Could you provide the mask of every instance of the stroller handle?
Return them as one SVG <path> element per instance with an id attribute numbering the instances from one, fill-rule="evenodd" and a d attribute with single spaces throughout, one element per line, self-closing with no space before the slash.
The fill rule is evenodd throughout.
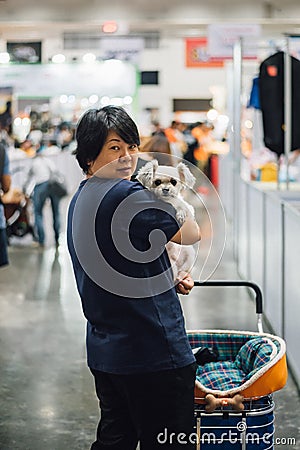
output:
<path id="1" fill-rule="evenodd" d="M 194 281 L 194 286 L 202 286 L 207 287 L 205 286 L 234 287 L 248 287 L 254 290 L 255 294 L 256 310 L 256 314 L 261 315 L 262 315 L 263 311 L 263 306 L 262 293 L 260 287 L 256 284 L 252 282 L 245 281 L 239 280 L 211 280 L 209 281 L 203 281 L 205 282 L 198 281 Z"/>

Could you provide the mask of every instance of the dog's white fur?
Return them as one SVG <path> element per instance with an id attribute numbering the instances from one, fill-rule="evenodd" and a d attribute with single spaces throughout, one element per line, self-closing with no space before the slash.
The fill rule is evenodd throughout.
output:
<path id="1" fill-rule="evenodd" d="M 143 186 L 157 195 L 160 199 L 173 205 L 176 211 L 176 217 L 181 226 L 188 217 L 194 217 L 194 208 L 190 204 L 186 202 L 182 196 L 182 192 L 187 188 L 192 188 L 195 182 L 195 178 L 185 164 L 181 162 L 176 167 L 170 166 L 159 166 L 157 160 L 152 160 L 144 165 L 139 171 L 136 178 Z M 169 241 L 166 246 L 173 272 L 173 276 L 176 283 L 182 280 L 191 270 L 194 260 L 194 250 L 192 246 L 183 246 Z"/>

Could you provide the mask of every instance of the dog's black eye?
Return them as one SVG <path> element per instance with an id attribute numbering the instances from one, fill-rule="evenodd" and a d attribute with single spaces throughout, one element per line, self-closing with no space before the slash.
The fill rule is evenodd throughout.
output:
<path id="1" fill-rule="evenodd" d="M 155 186 L 159 186 L 161 184 L 161 180 L 158 179 L 154 181 Z"/>
<path id="2" fill-rule="evenodd" d="M 177 182 L 177 180 L 173 179 L 171 179 L 170 182 L 173 186 L 176 186 Z"/>

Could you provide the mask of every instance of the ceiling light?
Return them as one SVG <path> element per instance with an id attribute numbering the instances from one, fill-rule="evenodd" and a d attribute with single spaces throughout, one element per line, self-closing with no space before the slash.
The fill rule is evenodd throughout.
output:
<path id="1" fill-rule="evenodd" d="M 123 99 L 123 103 L 127 105 L 130 105 L 133 101 L 132 97 L 130 96 L 125 96 Z"/>
<path id="2" fill-rule="evenodd" d="M 64 94 L 62 95 L 61 95 L 59 100 L 60 102 L 60 103 L 64 104 L 68 102 L 68 96 Z"/>
<path id="3" fill-rule="evenodd" d="M 207 112 L 207 116 L 208 120 L 212 121 L 216 120 L 217 116 L 218 118 L 218 113 L 215 109 L 211 109 Z"/>
<path id="4" fill-rule="evenodd" d="M 66 59 L 65 55 L 61 54 L 57 54 L 52 57 L 52 62 L 54 63 L 61 64 L 59 63 L 64 63 Z"/>
<path id="5" fill-rule="evenodd" d="M 93 104 L 97 103 L 99 99 L 98 95 L 94 94 L 93 94 L 89 97 L 89 101 L 92 105 Z"/>
<path id="6" fill-rule="evenodd" d="M 102 32 L 105 33 L 114 33 L 118 30 L 118 26 L 116 22 L 114 21 L 107 21 L 103 23 L 102 28 Z"/>
<path id="7" fill-rule="evenodd" d="M 83 62 L 87 63 L 91 63 L 95 62 L 96 58 L 96 55 L 92 53 L 86 53 L 82 58 Z"/>

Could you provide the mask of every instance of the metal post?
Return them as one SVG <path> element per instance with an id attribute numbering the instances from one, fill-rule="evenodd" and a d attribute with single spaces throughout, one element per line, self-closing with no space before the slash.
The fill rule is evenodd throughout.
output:
<path id="1" fill-rule="evenodd" d="M 234 100 L 234 115 L 233 119 L 234 141 L 234 147 L 233 152 L 236 164 L 235 165 L 240 174 L 240 164 L 241 158 L 240 154 L 241 150 L 241 100 L 242 78 L 242 39 L 235 42 L 233 50 L 233 78 L 234 86 L 233 90 Z"/>
<path id="2" fill-rule="evenodd" d="M 284 53 L 284 125 L 284 157 L 286 165 L 286 188 L 289 189 L 289 172 L 288 155 L 291 150 L 292 144 L 292 72 L 291 57 L 289 53 L 289 38 L 287 35 L 286 40 L 286 50 Z"/>
<path id="3" fill-rule="evenodd" d="M 239 245 L 239 193 L 240 173 L 241 169 L 240 165 L 241 157 L 241 90 L 242 81 L 241 83 L 242 75 L 242 40 L 240 39 L 235 42 L 233 49 L 233 93 L 233 118 L 232 122 L 233 130 L 233 140 L 232 138 L 233 146 L 232 152 L 233 168 L 233 221 L 234 251 L 238 265 L 239 263 L 238 249 Z"/>

